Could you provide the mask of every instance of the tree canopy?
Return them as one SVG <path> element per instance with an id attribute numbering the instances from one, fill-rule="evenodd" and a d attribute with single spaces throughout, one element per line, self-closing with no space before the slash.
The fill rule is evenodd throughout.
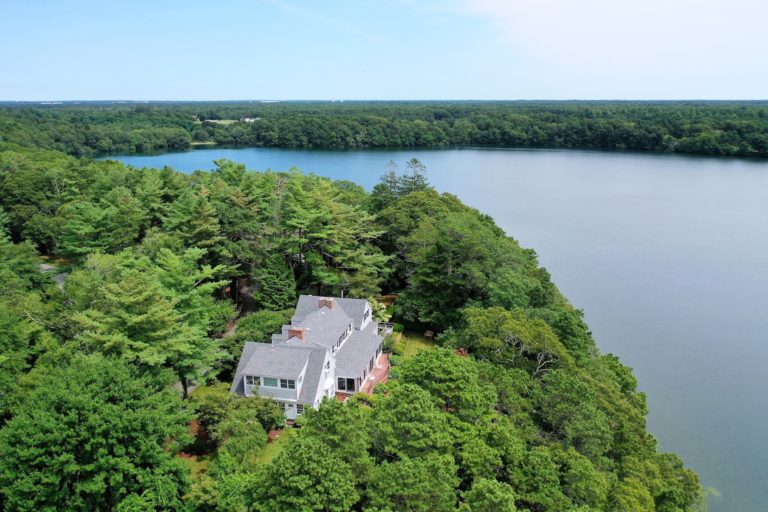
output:
<path id="1" fill-rule="evenodd" d="M 391 511 L 404 510 L 570 512 L 644 510 L 671 512 L 696 511 L 703 500 L 698 478 L 675 454 L 660 453 L 645 424 L 647 408 L 631 370 L 611 354 L 601 354 L 581 314 L 562 296 L 532 250 L 522 248 L 487 216 L 430 187 L 422 162 L 410 160 L 401 174 L 391 165 L 371 194 L 351 182 L 338 182 L 298 172 L 253 172 L 234 162 L 218 161 L 216 170 L 185 175 L 169 169 L 133 169 L 111 161 L 92 161 L 28 144 L 86 155 L 93 144 L 109 152 L 109 140 L 120 141 L 120 128 L 94 125 L 86 143 L 81 123 L 60 124 L 77 109 L 0 112 L 0 124 L 14 124 L 0 145 L 0 508 L 6 510 Z M 267 433 L 284 425 L 284 414 L 272 399 L 234 397 L 228 390 L 244 342 L 265 342 L 289 320 L 298 293 L 377 299 L 385 292 L 397 296 L 389 313 L 411 328 L 434 330 L 438 347 L 404 360 L 393 355 L 391 377 L 370 396 L 355 396 L 344 402 L 329 399 L 301 416 L 297 428 L 282 430 L 281 450 L 267 444 Z M 200 111 L 198 124 L 184 109 L 164 112 L 82 111 L 86 123 L 104 117 L 129 124 L 133 150 L 148 150 L 152 133 L 184 145 L 188 128 L 198 140 L 211 128 L 215 136 L 248 139 L 248 130 L 232 131 L 208 120 L 243 106 Z M 427 124 L 425 105 L 391 107 L 408 118 L 391 136 L 419 127 L 419 144 L 434 144 L 445 122 L 479 138 L 493 132 L 492 118 L 482 130 L 449 109 Z M 12 143 L 35 117 L 62 130 L 55 137 L 45 129 L 22 145 Z M 170 119 L 178 125 L 143 133 L 142 125 Z M 336 142 L 362 136 L 360 131 L 338 132 Z M 291 128 L 294 137 L 303 137 L 304 121 Z M 288 135 L 269 132 L 276 145 Z M 265 115 L 263 126 L 283 124 Z M 287 108 L 290 120 L 303 106 Z"/>
<path id="2" fill-rule="evenodd" d="M 178 509 L 189 484 L 184 463 L 175 458 L 169 442 L 182 443 L 188 418 L 180 409 L 179 398 L 122 361 L 95 356 L 77 356 L 62 368 L 48 368 L 40 372 L 38 384 L 13 411 L 14 415 L 0 432 L 0 486 L 5 510 L 114 510 L 125 500 L 141 499 L 154 508 Z"/>
<path id="3" fill-rule="evenodd" d="M 765 101 L 474 101 L 369 102 L 343 102 L 217 103 L 122 105 L 107 102 L 90 105 L 70 105 L 45 106 L 25 104 L 0 108 L 0 130 L 10 142 L 62 151 L 77 156 L 142 153 L 185 150 L 197 142 L 233 146 L 312 148 L 354 148 L 478 146 L 620 150 L 759 157 L 768 157 L 768 106 Z"/>

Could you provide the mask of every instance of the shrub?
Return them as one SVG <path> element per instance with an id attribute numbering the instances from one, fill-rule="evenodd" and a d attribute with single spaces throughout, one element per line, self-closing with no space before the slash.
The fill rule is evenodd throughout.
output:
<path id="1" fill-rule="evenodd" d="M 385 337 L 383 341 L 382 347 L 384 352 L 389 352 L 389 353 L 393 352 L 394 349 L 396 345 L 396 337 L 390 334 Z"/>

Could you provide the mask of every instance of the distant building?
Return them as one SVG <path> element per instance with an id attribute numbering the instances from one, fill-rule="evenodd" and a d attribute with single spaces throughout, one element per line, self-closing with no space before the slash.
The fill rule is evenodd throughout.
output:
<path id="1" fill-rule="evenodd" d="M 253 123 L 262 119 L 259 117 L 244 117 L 239 119 L 241 120 L 239 121 L 249 123 Z"/>
<path id="2" fill-rule="evenodd" d="M 324 397 L 333 397 L 338 393 L 352 395 L 360 390 L 380 362 L 383 338 L 378 331 L 378 324 L 372 318 L 372 307 L 366 299 L 335 298 L 303 295 L 299 300 L 290 325 L 284 325 L 280 334 L 273 335 L 271 343 L 247 342 L 244 346 L 231 389 L 233 393 L 242 396 L 258 395 L 273 398 L 280 405 L 288 419 L 294 419 L 308 407 L 317 407 Z"/>

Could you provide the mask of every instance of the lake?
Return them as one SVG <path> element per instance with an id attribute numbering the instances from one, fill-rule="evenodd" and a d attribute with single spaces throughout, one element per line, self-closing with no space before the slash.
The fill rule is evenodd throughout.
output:
<path id="1" fill-rule="evenodd" d="M 116 159 L 138 167 L 172 167 L 182 171 L 212 168 L 214 159 L 225 158 L 245 163 L 249 169 L 285 170 L 292 166 L 330 178 L 352 180 L 370 189 L 384 171 L 386 162 L 394 159 L 404 171 L 406 161 L 414 156 L 426 164 L 430 181 L 438 190 L 454 193 L 467 203 L 494 217 L 498 224 L 527 247 L 534 248 L 558 285 L 576 307 L 582 308 L 601 350 L 617 354 L 633 368 L 650 406 L 649 427 L 664 450 L 677 452 L 702 477 L 703 483 L 719 492 L 708 499 L 711 512 L 758 512 L 768 508 L 768 243 L 768 162 L 664 155 L 571 151 L 488 149 L 325 151 L 253 148 L 249 149 L 211 149 L 150 156 L 124 156 Z"/>

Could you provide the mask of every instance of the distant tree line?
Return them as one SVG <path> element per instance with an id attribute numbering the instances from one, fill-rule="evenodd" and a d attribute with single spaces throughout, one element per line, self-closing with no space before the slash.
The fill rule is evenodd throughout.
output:
<path id="1" fill-rule="evenodd" d="M 5 141 L 62 151 L 75 156 L 161 152 L 187 149 L 197 143 L 250 147 L 323 148 L 352 148 L 477 146 L 617 150 L 768 158 L 768 102 L 344 102 L 288 102 L 284 103 L 196 103 L 124 105 L 112 104 L 6 107 L 0 110 L 0 133 Z"/>

